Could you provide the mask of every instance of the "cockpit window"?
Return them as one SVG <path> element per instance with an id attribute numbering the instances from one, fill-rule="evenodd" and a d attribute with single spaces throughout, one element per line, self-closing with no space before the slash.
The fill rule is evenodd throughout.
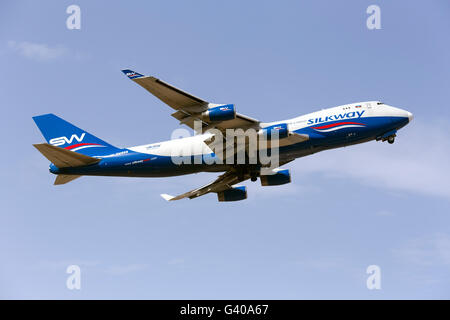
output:
<path id="1" fill-rule="evenodd" d="M 377 102 L 377 105 L 383 105 L 385 103 L 379 102 Z"/>

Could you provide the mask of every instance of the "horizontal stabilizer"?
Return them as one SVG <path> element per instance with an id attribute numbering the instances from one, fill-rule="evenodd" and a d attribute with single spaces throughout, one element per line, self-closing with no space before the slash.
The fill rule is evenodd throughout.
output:
<path id="1" fill-rule="evenodd" d="M 34 148 L 35 147 L 50 161 L 59 168 L 73 167 L 84 166 L 94 164 L 100 162 L 100 159 L 95 158 L 84 155 L 76 152 L 53 146 L 44 142 L 43 144 L 34 144 Z"/>
<path id="2" fill-rule="evenodd" d="M 74 180 L 82 176 L 78 175 L 68 175 L 60 174 L 59 176 L 58 174 L 55 180 L 54 185 L 60 185 L 65 184 Z"/>

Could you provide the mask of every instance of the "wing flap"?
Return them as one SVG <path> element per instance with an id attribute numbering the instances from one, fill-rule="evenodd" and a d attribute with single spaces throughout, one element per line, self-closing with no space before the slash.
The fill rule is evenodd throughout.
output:
<path id="1" fill-rule="evenodd" d="M 231 120 L 223 121 L 217 125 L 216 126 L 217 128 L 221 130 L 232 129 L 240 128 L 245 130 L 249 128 L 250 127 L 256 127 L 259 123 L 259 121 L 243 115 L 236 113 L 236 118 Z"/>

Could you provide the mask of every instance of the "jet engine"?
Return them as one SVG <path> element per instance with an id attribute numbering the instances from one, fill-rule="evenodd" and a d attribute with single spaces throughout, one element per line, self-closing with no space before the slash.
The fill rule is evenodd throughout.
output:
<path id="1" fill-rule="evenodd" d="M 275 169 L 274 171 L 275 173 L 271 175 L 261 175 L 260 178 L 262 187 L 263 186 L 270 186 L 281 185 L 286 184 L 291 182 L 291 178 L 289 169 Z"/>
<path id="2" fill-rule="evenodd" d="M 264 136 L 267 139 L 271 139 L 272 135 L 278 132 L 278 138 L 281 139 L 286 138 L 289 134 L 289 132 L 288 127 L 286 123 L 281 123 L 283 124 L 278 124 L 270 126 L 260 129 L 258 133 L 260 136 Z"/>
<path id="3" fill-rule="evenodd" d="M 246 187 L 244 186 L 239 186 L 220 192 L 217 193 L 218 197 L 218 201 L 225 202 L 232 201 L 236 201 L 243 200 L 247 198 L 247 194 Z"/>
<path id="4" fill-rule="evenodd" d="M 222 121 L 231 120 L 235 119 L 236 115 L 235 105 L 231 104 L 226 104 L 228 105 L 223 105 L 211 108 L 206 111 L 202 113 L 202 118 L 213 122 L 217 122 Z"/>

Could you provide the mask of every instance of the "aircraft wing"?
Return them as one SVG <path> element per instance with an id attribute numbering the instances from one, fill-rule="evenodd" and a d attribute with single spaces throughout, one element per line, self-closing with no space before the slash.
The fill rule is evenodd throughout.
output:
<path id="1" fill-rule="evenodd" d="M 185 198 L 191 199 L 213 192 L 218 193 L 230 189 L 239 183 L 247 180 L 250 178 L 250 174 L 247 172 L 242 172 L 238 167 L 233 167 L 220 176 L 213 182 L 204 186 L 187 192 L 177 196 L 173 196 L 168 194 L 161 194 L 161 197 L 167 201 L 178 200 Z M 280 166 L 282 166 L 294 160 L 295 159 L 288 159 L 280 162 Z"/>
<path id="2" fill-rule="evenodd" d="M 179 124 L 185 124 L 194 130 L 194 120 L 202 121 L 202 132 L 213 127 L 223 131 L 229 128 L 235 129 L 240 128 L 244 129 L 259 125 L 259 121 L 255 119 L 236 113 L 235 119 L 217 122 L 211 122 L 201 117 L 201 114 L 209 109 L 221 105 L 212 104 L 202 99 L 181 90 L 161 80 L 151 76 L 145 76 L 131 70 L 127 69 L 122 71 L 127 77 L 144 88 L 152 94 L 175 110 L 172 116 L 181 122 Z"/>
<path id="3" fill-rule="evenodd" d="M 185 198 L 192 199 L 206 194 L 212 192 L 220 192 L 232 188 L 232 186 L 238 183 L 246 180 L 250 178 L 249 174 L 240 175 L 234 170 L 230 170 L 219 176 L 216 180 L 209 184 L 197 189 L 195 189 L 177 196 L 173 196 L 166 194 L 160 194 L 166 201 L 178 200 Z"/>

